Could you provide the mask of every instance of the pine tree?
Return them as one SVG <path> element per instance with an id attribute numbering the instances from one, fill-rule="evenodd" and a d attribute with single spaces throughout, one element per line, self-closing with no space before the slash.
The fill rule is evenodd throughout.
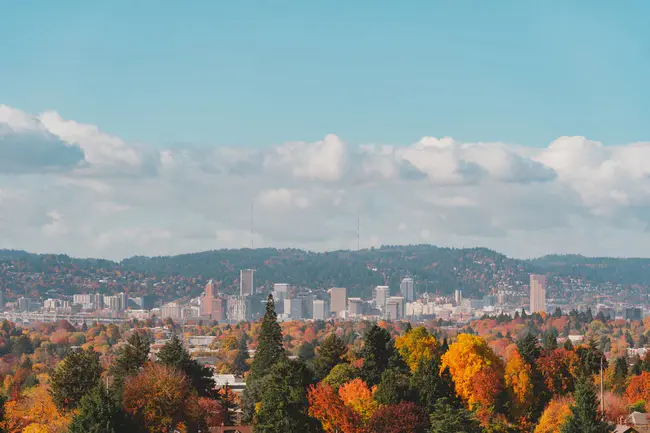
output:
<path id="1" fill-rule="evenodd" d="M 75 409 L 83 397 L 87 393 L 99 384 L 102 370 L 99 361 L 99 355 L 91 348 L 87 350 L 79 350 L 70 352 L 56 367 L 51 376 L 50 385 L 50 393 L 55 404 L 60 411 L 71 410 Z"/>
<path id="2" fill-rule="evenodd" d="M 388 331 L 376 325 L 374 325 L 366 335 L 364 339 L 364 345 L 360 355 L 363 357 L 363 364 L 361 370 L 361 378 L 370 386 L 374 386 L 380 382 L 382 372 L 388 367 L 389 361 L 395 349 L 392 340 Z"/>
<path id="3" fill-rule="evenodd" d="M 544 378 L 537 366 L 537 361 L 541 354 L 541 348 L 538 340 L 536 336 L 529 332 L 523 337 L 517 341 L 517 348 L 518 352 L 526 363 L 530 366 L 530 379 L 532 383 L 534 400 L 530 406 L 527 415 L 528 419 L 535 420 L 540 417 L 551 396 L 545 383 Z M 553 336 L 552 332 L 550 335 Z"/>
<path id="4" fill-rule="evenodd" d="M 262 377 L 269 372 L 272 366 L 281 360 L 286 356 L 282 341 L 282 332 L 277 320 L 277 315 L 275 311 L 275 304 L 272 295 L 269 295 L 266 306 L 266 311 L 261 326 L 258 344 L 251 368 L 250 380 L 254 380 Z"/>
<path id="5" fill-rule="evenodd" d="M 234 369 L 237 374 L 242 375 L 250 368 L 247 362 L 249 358 L 248 348 L 247 341 L 247 335 L 244 331 L 239 340 L 239 344 L 238 351 L 234 360 L 233 365 Z"/>
<path id="6" fill-rule="evenodd" d="M 347 348 L 341 339 L 337 337 L 334 333 L 331 333 L 318 347 L 317 355 L 313 362 L 315 373 L 317 378 L 321 379 L 327 376 L 332 369 L 337 365 L 343 362 L 343 358 L 347 351 Z"/>
<path id="7" fill-rule="evenodd" d="M 263 380 L 263 390 L 258 411 L 254 421 L 254 433 L 274 433 L 278 432 L 289 433 L 307 433 L 316 430 L 316 421 L 308 415 L 307 410 L 308 405 L 305 378 L 306 367 L 302 361 L 281 360 L 272 367 L 268 375 Z"/>
<path id="8" fill-rule="evenodd" d="M 531 333 L 527 333 L 527 334 L 516 342 L 519 354 L 523 357 L 526 362 L 532 365 L 539 357 L 541 353 L 540 345 L 536 336 Z"/>
<path id="9" fill-rule="evenodd" d="M 590 381 L 589 377 L 582 377 L 576 385 L 575 398 L 575 403 L 571 408 L 571 414 L 562 429 L 562 433 L 607 433 L 611 432 L 612 428 L 602 417 L 599 408 L 599 404 L 597 395 L 593 385 Z"/>
<path id="10" fill-rule="evenodd" d="M 68 433 L 121 433 L 127 431 L 133 431 L 130 427 L 126 416 L 121 407 L 112 397 L 109 391 L 100 386 L 97 386 L 82 398 L 79 404 L 78 411 L 73 418 L 69 427 Z"/>
<path id="11" fill-rule="evenodd" d="M 441 398 L 435 403 L 434 408 L 430 416 L 430 433 L 482 433 L 483 430 L 467 409 L 452 404 L 445 398 Z"/>
<path id="12" fill-rule="evenodd" d="M 215 384 L 212 370 L 208 367 L 202 365 L 192 358 L 180 339 L 177 335 L 173 335 L 171 339 L 161 349 L 157 355 L 157 358 L 161 363 L 174 368 L 184 373 L 189 379 L 192 386 L 201 397 L 215 397 Z"/>
<path id="13" fill-rule="evenodd" d="M 397 369 L 389 368 L 382 373 L 381 380 L 374 395 L 374 399 L 380 404 L 385 405 L 395 405 L 400 403 L 400 402 L 409 400 L 410 394 L 410 387 L 409 376 Z"/>
<path id="14" fill-rule="evenodd" d="M 126 377 L 138 373 L 145 364 L 148 358 L 150 350 L 150 341 L 148 336 L 144 333 L 136 331 L 128 338 L 126 343 L 119 349 L 113 368 L 114 382 L 114 386 L 118 391 L 122 389 L 124 381 Z"/>
<path id="15" fill-rule="evenodd" d="M 441 372 L 440 369 L 440 361 L 437 357 L 427 361 L 422 360 L 410 380 L 411 394 L 416 403 L 425 408 L 428 413 L 432 413 L 436 408 L 436 403 L 439 399 L 446 398 L 446 403 L 459 409 L 462 405 L 461 402 L 457 397 L 453 381 L 448 368 Z"/>
<path id="16" fill-rule="evenodd" d="M 252 422 L 256 404 L 261 400 L 263 389 L 262 380 L 272 369 L 274 365 L 281 361 L 286 360 L 286 354 L 282 342 L 282 332 L 280 326 L 277 321 L 273 296 L 269 295 L 266 306 L 266 311 L 262 322 L 256 351 L 251 367 L 251 371 L 247 379 L 247 384 L 242 399 L 242 409 L 244 422 Z"/>

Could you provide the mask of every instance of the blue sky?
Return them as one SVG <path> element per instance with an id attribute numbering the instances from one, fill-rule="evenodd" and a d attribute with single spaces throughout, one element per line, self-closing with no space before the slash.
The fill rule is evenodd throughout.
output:
<path id="1" fill-rule="evenodd" d="M 66 118 L 95 125 L 126 140 L 162 146 L 188 144 L 262 147 L 291 140 L 316 140 L 331 132 L 352 143 L 410 144 L 425 135 L 450 136 L 462 141 L 500 141 L 542 147 L 561 135 L 582 135 L 611 145 L 650 139 L 650 28 L 647 24 L 650 2 L 640 1 L 412 1 L 205 1 L 185 2 L 130 0 L 53 2 L 54 1 L 4 2 L 0 19 L 0 102 L 35 114 L 52 108 Z"/>

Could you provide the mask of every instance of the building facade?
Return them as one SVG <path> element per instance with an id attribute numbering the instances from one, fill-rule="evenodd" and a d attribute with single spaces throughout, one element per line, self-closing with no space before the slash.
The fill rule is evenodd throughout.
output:
<path id="1" fill-rule="evenodd" d="M 415 299 L 414 287 L 414 283 L 413 278 L 407 277 L 403 278 L 400 284 L 400 289 L 401 295 L 406 301 L 411 302 Z"/>
<path id="2" fill-rule="evenodd" d="M 530 274 L 530 309 L 531 313 L 535 313 L 546 312 L 546 291 L 545 287 L 546 283 L 546 275 Z"/>

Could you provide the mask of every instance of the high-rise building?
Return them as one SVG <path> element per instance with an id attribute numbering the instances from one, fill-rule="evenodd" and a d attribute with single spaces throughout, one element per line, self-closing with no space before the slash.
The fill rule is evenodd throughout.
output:
<path id="1" fill-rule="evenodd" d="M 531 313 L 546 312 L 546 291 L 545 287 L 546 281 L 546 275 L 530 274 L 530 309 Z"/>
<path id="2" fill-rule="evenodd" d="M 213 280 L 209 280 L 206 285 L 204 295 L 201 301 L 201 316 L 206 316 L 213 320 L 220 321 L 224 319 L 224 303 L 221 298 L 218 297 L 217 289 L 217 285 Z"/>
<path id="3" fill-rule="evenodd" d="M 385 316 L 387 320 L 399 320 L 404 317 L 405 309 L 404 299 L 402 296 L 396 297 L 390 297 L 387 299 Z"/>
<path id="4" fill-rule="evenodd" d="M 164 318 L 178 319 L 182 318 L 182 309 L 181 305 L 175 302 L 170 302 L 170 303 L 163 305 L 161 309 L 161 317 Z"/>
<path id="5" fill-rule="evenodd" d="M 409 302 L 413 301 L 415 297 L 414 288 L 414 283 L 413 278 L 407 277 L 408 278 L 403 278 L 400 284 L 400 288 L 401 296 L 405 298 Z"/>
<path id="6" fill-rule="evenodd" d="M 250 320 L 252 316 L 252 310 L 253 306 L 251 297 L 241 297 L 233 296 L 228 298 L 227 303 L 227 312 L 228 320 L 232 322 L 237 322 Z"/>
<path id="7" fill-rule="evenodd" d="M 280 303 L 281 302 L 289 296 L 289 284 L 285 283 L 275 283 L 273 286 L 273 296 L 276 303 Z"/>
<path id="8" fill-rule="evenodd" d="M 338 316 L 341 313 L 347 310 L 347 288 L 332 288 L 329 290 L 330 294 L 330 311 Z"/>
<path id="9" fill-rule="evenodd" d="M 328 305 L 325 300 L 313 300 L 313 320 L 324 320 L 329 317 Z"/>
<path id="10" fill-rule="evenodd" d="M 383 311 L 385 310 L 386 305 L 386 301 L 389 297 L 390 291 L 388 286 L 376 286 L 374 293 L 374 302 L 376 307 Z"/>
<path id="11" fill-rule="evenodd" d="M 254 293 L 254 269 L 246 269 L 244 270 L 240 270 L 240 297 L 252 296 Z"/>
<path id="12" fill-rule="evenodd" d="M 284 300 L 284 313 L 288 315 L 292 320 L 302 320 L 303 318 L 302 312 L 303 312 L 301 299 L 297 298 L 288 298 Z"/>
<path id="13" fill-rule="evenodd" d="M 348 305 L 347 309 L 348 313 L 348 317 L 357 317 L 362 315 L 363 311 L 363 302 L 361 298 L 348 298 Z"/>
<path id="14" fill-rule="evenodd" d="M 127 293 L 122 292 L 117 295 L 119 300 L 119 310 L 122 311 L 126 310 L 128 308 L 129 300 L 128 293 Z"/>
<path id="15" fill-rule="evenodd" d="M 456 305 L 456 306 L 460 306 L 462 302 L 463 297 L 462 294 L 462 290 L 460 289 L 456 289 L 454 293 L 454 298 Z"/>

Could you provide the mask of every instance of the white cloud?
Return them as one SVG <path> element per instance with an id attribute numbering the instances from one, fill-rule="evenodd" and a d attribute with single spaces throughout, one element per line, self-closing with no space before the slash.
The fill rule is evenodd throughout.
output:
<path id="1" fill-rule="evenodd" d="M 255 245 L 327 250 L 356 247 L 357 216 L 361 221 L 361 246 L 425 242 L 454 246 L 487 246 L 519 257 L 555 252 L 573 252 L 604 255 L 650 255 L 650 142 L 608 147 L 581 137 L 561 137 L 542 149 L 501 143 L 463 143 L 450 138 L 425 137 L 410 145 L 352 145 L 333 134 L 315 142 L 293 142 L 262 148 L 243 148 L 180 146 L 156 150 L 124 141 L 93 126 L 65 119 L 53 111 L 34 116 L 5 105 L 0 110 L 0 247 L 117 258 L 136 254 L 159 255 L 218 248 L 250 246 L 252 237 Z M 251 235 L 251 203 L 255 203 L 254 231 Z"/>

